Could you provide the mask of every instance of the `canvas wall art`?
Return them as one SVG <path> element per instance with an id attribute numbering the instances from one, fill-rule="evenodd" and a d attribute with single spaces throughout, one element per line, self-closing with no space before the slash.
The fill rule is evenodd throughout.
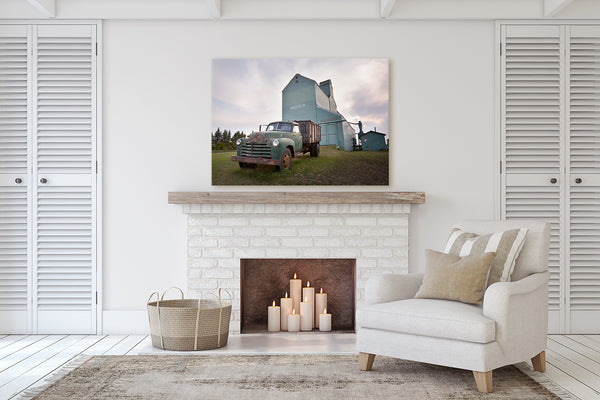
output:
<path id="1" fill-rule="evenodd" d="M 231 185 L 389 185 L 389 61 L 384 59 L 214 59 L 212 69 L 212 185 Z"/>

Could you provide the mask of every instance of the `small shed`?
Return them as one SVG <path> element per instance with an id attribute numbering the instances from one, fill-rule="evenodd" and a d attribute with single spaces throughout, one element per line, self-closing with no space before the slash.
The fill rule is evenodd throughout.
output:
<path id="1" fill-rule="evenodd" d="M 372 130 L 365 133 L 359 134 L 359 139 L 361 142 L 363 152 L 364 151 L 373 151 L 388 150 L 388 147 L 385 134 L 377 131 Z"/>

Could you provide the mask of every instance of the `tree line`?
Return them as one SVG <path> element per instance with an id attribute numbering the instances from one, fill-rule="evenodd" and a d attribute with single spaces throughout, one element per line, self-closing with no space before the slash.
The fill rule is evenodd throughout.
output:
<path id="1" fill-rule="evenodd" d="M 243 131 L 236 131 L 232 136 L 231 130 L 225 130 L 221 131 L 219 127 L 215 132 L 212 133 L 212 150 L 236 150 L 236 145 L 235 143 L 237 139 L 245 137 Z"/>

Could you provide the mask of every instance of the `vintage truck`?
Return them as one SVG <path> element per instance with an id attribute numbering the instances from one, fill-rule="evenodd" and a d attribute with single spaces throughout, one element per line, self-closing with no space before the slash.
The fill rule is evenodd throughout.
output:
<path id="1" fill-rule="evenodd" d="M 303 121 L 280 121 L 269 123 L 263 131 L 263 125 L 259 126 L 259 131 L 237 140 L 237 155 L 231 157 L 232 161 L 238 162 L 241 168 L 256 168 L 257 164 L 274 165 L 278 171 L 291 169 L 292 158 L 300 154 L 309 153 L 311 157 L 318 157 L 320 152 L 321 126 L 312 121 L 307 120 Z"/>

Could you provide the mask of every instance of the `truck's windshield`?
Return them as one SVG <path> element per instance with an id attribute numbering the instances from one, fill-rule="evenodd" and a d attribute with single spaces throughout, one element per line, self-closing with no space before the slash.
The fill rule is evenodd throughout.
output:
<path id="1" fill-rule="evenodd" d="M 279 131 L 292 132 L 292 130 L 293 124 L 284 122 L 275 122 L 270 124 L 269 124 L 266 130 L 269 131 Z"/>

